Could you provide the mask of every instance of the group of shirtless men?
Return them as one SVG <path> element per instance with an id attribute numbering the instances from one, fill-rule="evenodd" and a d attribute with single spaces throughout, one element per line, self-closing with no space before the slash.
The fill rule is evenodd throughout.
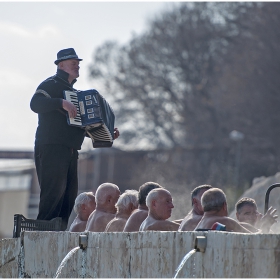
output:
<path id="1" fill-rule="evenodd" d="M 191 194 L 192 210 L 182 219 L 172 221 L 168 220 L 171 216 L 173 205 L 171 193 L 166 189 L 154 182 L 148 182 L 139 187 L 139 191 L 133 190 L 126 190 L 122 195 L 117 185 L 110 183 L 106 183 L 102 184 L 98 187 L 94 196 L 92 192 L 84 192 L 77 196 L 75 203 L 74 210 L 77 215 L 70 227 L 68 231 L 75 232 L 82 232 L 86 231 L 99 232 L 126 232 L 149 231 L 188 231 L 213 229 L 213 225 L 220 223 L 226 231 L 249 233 L 266 233 L 271 232 L 271 227 L 277 220 L 276 209 L 270 207 L 264 215 L 260 214 L 254 199 L 244 197 L 237 202 L 235 206 L 236 212 L 236 220 L 228 216 L 227 202 L 225 193 L 221 189 L 212 187 L 211 185 L 202 185 L 195 188 Z"/>

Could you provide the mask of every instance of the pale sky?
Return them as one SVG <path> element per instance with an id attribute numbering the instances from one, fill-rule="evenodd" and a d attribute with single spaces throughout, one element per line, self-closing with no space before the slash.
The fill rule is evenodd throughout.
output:
<path id="1" fill-rule="evenodd" d="M 1 114 L 0 125 L 1 129 L 0 144 L 0 150 L 32 150 L 34 146 L 34 141 L 37 124 L 37 114 L 31 111 L 29 103 L 38 85 L 45 79 L 55 74 L 56 68 L 54 61 L 59 50 L 66 48 L 73 47 L 83 60 L 80 64 L 80 76 L 74 87 L 81 90 L 96 88 L 88 79 L 88 69 L 94 49 L 99 46 L 107 40 L 115 40 L 122 44 L 128 42 L 132 37 L 133 33 L 138 34 L 146 30 L 148 20 L 167 8 L 172 4 L 168 2 L 35 2 L 0 2 L 0 81 L 1 99 L 0 106 Z M 90 142 L 85 142 L 84 148 L 89 146 Z"/>

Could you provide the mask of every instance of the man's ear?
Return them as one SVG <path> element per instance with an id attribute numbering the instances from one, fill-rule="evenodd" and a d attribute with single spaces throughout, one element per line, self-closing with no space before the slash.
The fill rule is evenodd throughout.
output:
<path id="1" fill-rule="evenodd" d="M 197 204 L 197 199 L 196 198 L 192 198 L 192 204 L 195 205 Z"/>
<path id="2" fill-rule="evenodd" d="M 63 61 L 62 61 L 58 63 L 58 69 L 63 69 Z"/>
<path id="3" fill-rule="evenodd" d="M 223 205 L 223 209 L 224 211 L 228 211 L 227 204 L 227 202 L 224 202 Z"/>
<path id="4" fill-rule="evenodd" d="M 152 200 L 151 206 L 152 205 L 154 208 L 156 204 L 156 200 Z"/>
<path id="5" fill-rule="evenodd" d="M 110 203 L 112 199 L 112 197 L 113 196 L 109 195 L 107 197 L 107 202 L 109 202 Z"/>

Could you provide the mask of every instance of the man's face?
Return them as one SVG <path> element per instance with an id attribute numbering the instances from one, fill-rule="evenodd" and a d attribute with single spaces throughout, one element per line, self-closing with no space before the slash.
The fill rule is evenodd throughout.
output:
<path id="1" fill-rule="evenodd" d="M 112 205 L 109 207 L 112 207 L 112 210 L 115 211 L 116 214 L 117 210 L 117 209 L 115 205 L 117 202 L 120 196 L 120 191 L 116 189 L 115 189 L 111 191 L 110 205 Z"/>
<path id="2" fill-rule="evenodd" d="M 252 205 L 244 205 L 236 214 L 237 218 L 239 222 L 245 222 L 250 224 L 253 226 L 255 225 L 257 218 L 257 216 L 258 212 L 256 207 Z"/>
<path id="3" fill-rule="evenodd" d="M 89 214 L 90 214 L 95 210 L 96 206 L 95 197 L 93 196 L 91 196 L 91 199 L 87 206 Z"/>
<path id="4" fill-rule="evenodd" d="M 68 59 L 70 60 L 66 60 L 59 63 L 60 69 L 68 73 L 69 75 L 69 80 L 73 81 L 75 79 L 79 77 L 79 69 L 80 69 L 79 65 L 79 61 L 74 59 Z"/>
<path id="5" fill-rule="evenodd" d="M 165 191 L 161 191 L 158 198 L 155 202 L 155 211 L 158 219 L 163 220 L 170 218 L 172 212 L 172 208 L 174 208 L 173 201 L 172 203 L 172 198 L 170 193 Z"/>
<path id="6" fill-rule="evenodd" d="M 203 215 L 204 212 L 203 209 L 201 202 L 201 198 L 203 194 L 207 189 L 202 189 L 198 194 L 197 196 L 193 198 L 193 208 L 195 209 L 198 214 Z"/>

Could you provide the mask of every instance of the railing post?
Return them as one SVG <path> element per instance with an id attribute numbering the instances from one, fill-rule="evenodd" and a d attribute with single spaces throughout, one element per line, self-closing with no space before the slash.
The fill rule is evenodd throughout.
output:
<path id="1" fill-rule="evenodd" d="M 275 188 L 276 187 L 280 187 L 280 183 L 276 183 L 272 185 L 267 189 L 265 196 L 265 200 L 264 215 L 265 215 L 268 209 L 269 197 L 271 190 Z"/>

